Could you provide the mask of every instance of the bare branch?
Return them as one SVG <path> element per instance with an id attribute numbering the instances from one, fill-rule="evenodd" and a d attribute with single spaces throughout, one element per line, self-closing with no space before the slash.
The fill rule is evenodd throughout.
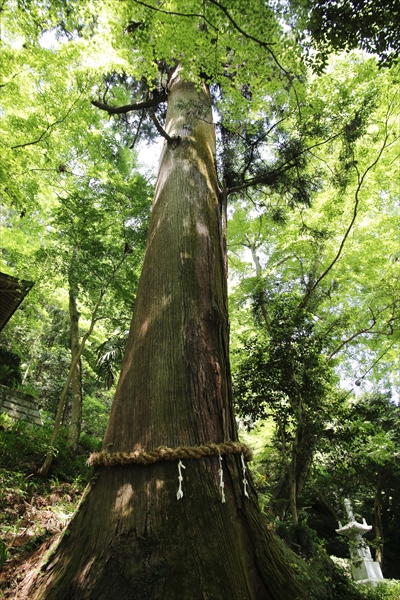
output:
<path id="1" fill-rule="evenodd" d="M 96 101 L 91 101 L 91 104 L 96 107 L 107 112 L 109 115 L 116 114 L 125 114 L 131 111 L 137 111 L 148 108 L 152 108 L 157 106 L 161 103 L 167 101 L 167 94 L 163 93 L 153 97 L 153 98 L 144 101 L 122 106 L 116 107 Z"/>
<path id="2" fill-rule="evenodd" d="M 266 139 L 271 132 L 285 120 L 289 118 L 290 115 L 287 115 L 277 121 L 263 134 L 254 141 L 251 145 L 251 154 L 248 161 L 243 170 L 242 175 L 243 179 L 245 174 L 250 167 L 251 163 L 253 159 L 254 151 L 256 145 Z M 244 143 L 247 142 L 244 136 L 240 136 Z"/>
<path id="3" fill-rule="evenodd" d="M 160 135 L 166 139 L 169 144 L 179 144 L 181 138 L 179 136 L 174 138 L 168 135 L 166 131 L 163 128 L 157 118 L 154 112 L 155 111 L 150 111 L 150 116 L 156 128 Z"/>
<path id="4" fill-rule="evenodd" d="M 312 483 L 313 488 L 323 503 L 333 516 L 338 523 L 340 521 L 340 517 L 335 509 L 324 494 L 319 490 L 315 483 Z"/>
<path id="5" fill-rule="evenodd" d="M 145 112 L 146 111 L 142 110 L 138 125 L 136 131 L 134 138 L 130 146 L 129 145 L 129 149 L 133 149 L 139 136 L 141 126 L 144 118 Z"/>

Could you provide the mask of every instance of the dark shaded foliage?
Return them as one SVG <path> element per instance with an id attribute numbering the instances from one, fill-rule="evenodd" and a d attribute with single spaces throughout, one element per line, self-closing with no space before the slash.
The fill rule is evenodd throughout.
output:
<path id="1" fill-rule="evenodd" d="M 306 0 L 301 4 L 307 13 L 306 28 L 319 52 L 318 60 L 320 70 L 326 65 L 328 54 L 333 51 L 348 50 L 360 48 L 370 53 L 378 55 L 380 64 L 388 67 L 399 57 L 400 51 L 400 0 L 385 0 L 379 3 L 372 0 Z"/>
<path id="2" fill-rule="evenodd" d="M 19 356 L 13 352 L 3 347 L 0 347 L 0 384 L 8 387 L 15 388 L 22 382 L 22 379 L 20 367 L 21 360 Z"/>

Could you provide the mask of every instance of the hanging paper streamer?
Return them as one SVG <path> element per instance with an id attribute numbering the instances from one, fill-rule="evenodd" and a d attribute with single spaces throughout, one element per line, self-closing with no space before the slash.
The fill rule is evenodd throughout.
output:
<path id="1" fill-rule="evenodd" d="M 222 463 L 222 457 L 223 456 L 219 455 L 219 461 L 220 467 L 218 472 L 220 477 L 220 483 L 219 485 L 221 489 L 221 499 L 222 503 L 225 503 L 226 501 L 224 490 L 223 472 Z"/>
<path id="2" fill-rule="evenodd" d="M 179 475 L 178 476 L 179 486 L 177 494 L 177 500 L 181 499 L 183 496 L 182 484 L 183 478 L 181 469 L 183 468 L 183 469 L 187 468 L 183 465 L 182 461 L 179 461 L 178 466 L 178 471 Z"/>
<path id="3" fill-rule="evenodd" d="M 249 498 L 248 491 L 247 493 L 247 488 L 248 482 L 246 478 L 246 467 L 243 454 L 241 454 L 242 469 L 243 477 L 242 483 L 243 481 L 244 495 L 248 498 Z"/>

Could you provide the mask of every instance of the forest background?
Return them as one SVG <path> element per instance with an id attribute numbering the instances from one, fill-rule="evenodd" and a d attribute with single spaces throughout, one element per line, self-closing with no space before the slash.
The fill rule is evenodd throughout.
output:
<path id="1" fill-rule="evenodd" d="M 259 96 L 252 86 L 236 85 L 234 72 L 240 57 L 237 47 L 227 51 L 224 78 L 239 101 L 230 107 L 222 84 L 211 87 L 218 144 L 217 161 L 219 179 L 228 194 L 228 257 L 230 284 L 231 352 L 236 407 L 242 438 L 257 451 L 252 470 L 261 506 L 272 527 L 301 555 L 312 561 L 321 546 L 338 560 L 347 558 L 347 546 L 334 534 L 338 519 L 345 521 L 343 499 L 350 496 L 355 513 L 375 525 L 369 541 L 386 577 L 399 579 L 400 493 L 399 448 L 399 157 L 400 147 L 398 39 L 390 24 L 399 8 L 388 3 L 363 23 L 341 30 L 327 3 L 294 3 L 273 6 L 280 24 L 279 74 Z M 40 430 L 2 416 L 1 446 L 2 563 L 15 565 L 24 551 L 32 551 L 67 521 L 91 472 L 85 463 L 89 453 L 101 447 L 126 340 L 145 248 L 155 173 L 143 167 L 138 149 L 157 140 L 166 110 L 159 100 L 150 115 L 144 108 L 113 115 L 110 106 L 127 105 L 139 96 L 149 103 L 148 88 L 162 100 L 170 65 L 152 61 L 151 54 L 139 58 L 148 66 L 146 74 L 137 79 L 123 38 L 148 35 L 142 22 L 127 22 L 118 52 L 110 33 L 110 8 L 97 13 L 90 4 L 4 2 L 1 6 L 0 144 L 1 242 L 0 271 L 35 284 L 23 304 L 0 334 L 0 383 L 33 395 L 41 408 L 44 424 Z M 371 34 L 370 21 L 386 20 L 385 40 Z M 38 476 L 46 456 L 50 458 L 48 483 Z M 204 43 L 213 46 L 212 32 L 205 31 Z M 231 4 L 237 22 L 240 3 Z M 173 2 L 164 10 L 179 12 Z"/>

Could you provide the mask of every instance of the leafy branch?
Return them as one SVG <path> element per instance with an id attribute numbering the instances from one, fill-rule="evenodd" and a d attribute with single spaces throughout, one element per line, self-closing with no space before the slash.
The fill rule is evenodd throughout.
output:
<path id="1" fill-rule="evenodd" d="M 16 149 L 25 147 L 39 143 L 43 140 L 47 133 L 52 130 L 52 128 L 64 122 L 68 117 L 72 111 L 73 108 L 79 100 L 80 95 L 71 105 L 66 114 L 62 117 L 49 124 L 46 128 L 36 140 L 16 145 L 11 147 L 11 151 Z"/>
<path id="2" fill-rule="evenodd" d="M 394 331 L 394 324 L 395 318 L 394 314 L 389 318 L 386 324 L 388 331 L 381 330 L 383 329 L 375 330 L 373 329 L 376 325 L 379 314 L 385 311 L 389 307 L 385 307 L 380 311 L 377 316 L 370 307 L 369 310 L 371 313 L 371 324 L 359 330 L 352 335 L 348 338 L 342 341 L 331 353 L 327 358 L 327 361 L 331 360 L 342 348 L 359 336 L 366 333 L 373 335 L 385 335 L 389 336 L 393 335 Z M 394 303 L 393 307 L 393 313 L 396 306 L 396 303 Z"/>
<path id="3" fill-rule="evenodd" d="M 298 159 L 299 157 L 315 148 L 326 144 L 343 134 L 343 129 L 337 133 L 322 141 L 314 144 L 298 152 L 296 156 L 284 162 L 276 168 L 260 176 L 249 179 L 241 184 L 228 189 L 227 192 L 229 194 L 236 193 L 258 185 L 268 185 L 274 182 L 277 175 L 285 172 L 296 165 L 292 162 Z"/>
<path id="4" fill-rule="evenodd" d="M 214 30 L 218 31 L 218 28 L 211 23 L 204 15 L 197 13 L 183 13 L 175 11 L 167 11 L 157 7 L 148 4 L 140 0 L 134 0 L 135 3 L 145 7 L 156 12 L 162 13 L 166 15 L 193 18 L 200 18 L 210 25 Z"/>
<path id="5" fill-rule="evenodd" d="M 0 84 L 0 89 L 7 86 L 11 81 L 17 77 L 18 73 L 15 73 L 11 78 L 11 80 L 4 83 Z M 1 6 L 0 8 L 0 13 L 1 11 Z"/>
<path id="6" fill-rule="evenodd" d="M 281 65 L 274 52 L 272 50 L 270 46 L 274 44 L 269 44 L 259 39 L 244 31 L 236 22 L 225 7 L 219 2 L 216 0 L 209 0 L 210 3 L 218 7 L 225 15 L 231 23 L 236 30 L 247 39 L 251 40 L 255 42 L 263 48 L 267 50 L 273 59 L 276 64 L 282 71 L 285 75 L 289 76 L 288 71 Z"/>
<path id="7" fill-rule="evenodd" d="M 341 256 L 343 249 L 356 220 L 358 213 L 360 198 L 360 192 L 367 176 L 379 161 L 385 149 L 388 145 L 389 134 L 388 134 L 387 130 L 381 147 L 374 161 L 367 167 L 362 175 L 360 173 L 356 164 L 354 165 L 357 173 L 357 186 L 355 192 L 355 200 L 354 202 L 352 218 L 342 239 L 337 252 L 334 258 L 328 266 L 317 279 L 313 285 L 309 289 L 303 298 L 299 305 L 299 308 L 304 308 L 307 304 L 310 298 L 320 283 L 329 273 Z"/>
<path id="8" fill-rule="evenodd" d="M 243 179 L 246 173 L 250 168 L 254 157 L 255 150 L 258 144 L 267 138 L 272 131 L 277 127 L 284 121 L 290 117 L 287 115 L 282 118 L 278 120 L 264 133 L 260 136 L 253 142 L 249 145 L 250 147 L 250 154 L 246 164 L 242 172 L 242 177 Z M 240 136 L 246 144 L 247 141 L 244 136 Z"/>
<path id="9" fill-rule="evenodd" d="M 216 6 L 219 10 L 223 12 L 235 29 L 246 38 L 256 43 L 267 51 L 270 55 L 275 63 L 278 67 L 292 83 L 293 78 L 290 74 L 282 65 L 273 51 L 271 47 L 274 43 L 269 44 L 250 34 L 243 30 L 233 18 L 226 7 L 216 0 L 207 0 L 212 4 Z M 141 5 L 148 9 L 168 15 L 172 15 L 182 17 L 200 18 L 210 25 L 214 30 L 219 31 L 217 27 L 210 22 L 204 15 L 196 13 L 182 13 L 174 11 L 167 11 L 157 7 L 148 4 L 140 0 L 134 0 L 136 4 Z M 296 90 L 294 89 L 296 96 L 298 107 L 299 105 Z"/>

